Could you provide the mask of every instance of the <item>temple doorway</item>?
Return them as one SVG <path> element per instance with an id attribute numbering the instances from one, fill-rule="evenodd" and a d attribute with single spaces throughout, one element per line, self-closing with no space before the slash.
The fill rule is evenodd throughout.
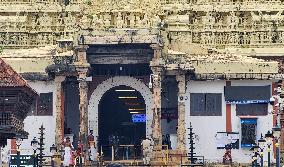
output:
<path id="1" fill-rule="evenodd" d="M 140 92 L 128 86 L 117 86 L 112 88 L 105 93 L 101 99 L 99 104 L 98 125 L 98 141 L 99 151 L 104 154 L 104 158 L 116 160 L 138 159 L 141 155 L 141 146 L 140 148 L 141 141 L 146 135 L 146 108 L 145 101 Z"/>

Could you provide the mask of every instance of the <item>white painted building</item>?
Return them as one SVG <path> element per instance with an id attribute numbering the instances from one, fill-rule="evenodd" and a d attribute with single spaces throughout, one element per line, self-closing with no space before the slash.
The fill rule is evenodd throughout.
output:
<path id="1" fill-rule="evenodd" d="M 226 81 L 189 81 L 187 84 L 186 96 L 189 97 L 185 104 L 186 104 L 186 127 L 189 128 L 190 121 L 192 124 L 196 139 L 195 141 L 196 145 L 196 151 L 198 155 L 204 155 L 207 161 L 216 162 L 222 162 L 225 149 L 217 149 L 217 132 L 226 132 L 226 103 L 224 95 L 224 88 L 226 85 Z M 241 148 L 241 118 L 256 118 L 257 122 L 256 137 L 257 141 L 260 137 L 261 133 L 264 135 L 267 131 L 272 129 L 273 125 L 273 114 L 269 114 L 273 109 L 272 105 L 268 105 L 267 115 L 263 116 L 257 116 L 245 117 L 237 116 L 236 111 L 236 104 L 230 104 L 231 112 L 231 124 L 232 132 L 238 132 L 240 138 L 239 149 L 232 149 L 232 157 L 234 162 L 243 163 L 251 163 L 251 158 L 252 152 L 248 150 L 251 148 Z M 222 93 L 222 114 L 219 116 L 190 116 L 190 93 Z M 271 81 L 255 81 L 242 80 L 238 81 L 231 81 L 231 86 L 265 86 L 273 84 Z M 267 154 L 264 154 L 264 160 L 268 161 L 267 160 Z"/>
<path id="2" fill-rule="evenodd" d="M 226 103 L 224 93 L 224 88 L 226 85 L 226 81 L 190 81 L 187 82 L 185 98 L 185 116 L 186 138 L 187 150 L 189 147 L 188 130 L 191 121 L 192 124 L 195 140 L 196 153 L 205 157 L 206 162 L 222 162 L 222 158 L 226 149 L 217 149 L 217 132 L 226 132 L 226 113 L 227 115 Z M 140 80 L 132 77 L 118 76 L 116 77 L 107 79 L 100 83 L 91 94 L 89 101 L 88 113 L 89 123 L 88 127 L 98 133 L 98 106 L 103 95 L 109 90 L 114 87 L 122 85 L 128 86 L 140 92 L 144 99 L 146 104 L 146 108 L 151 108 L 152 100 L 152 95 L 148 86 Z M 251 151 L 247 148 L 243 148 L 241 145 L 242 134 L 241 121 L 242 118 L 254 118 L 257 120 L 256 139 L 259 139 L 261 133 L 264 135 L 267 131 L 272 129 L 273 125 L 273 114 L 269 114 L 273 109 L 272 105 L 267 104 L 267 115 L 261 116 L 242 117 L 236 115 L 236 104 L 230 104 L 231 112 L 231 132 L 239 133 L 239 149 L 232 149 L 232 157 L 234 162 L 243 163 L 251 163 Z M 39 127 L 43 124 L 46 130 L 45 131 L 45 153 L 49 156 L 49 147 L 55 143 L 55 130 L 56 126 L 55 119 L 55 112 L 54 112 L 52 116 L 28 116 L 25 121 L 25 130 L 30 134 L 28 139 L 25 139 L 20 147 L 23 153 L 32 154 L 30 142 L 34 137 L 38 137 Z M 208 93 L 221 94 L 221 115 L 217 116 L 192 116 L 190 104 L 192 93 L 204 94 Z M 39 93 L 46 93 L 53 92 L 55 95 L 55 86 L 54 81 L 30 81 L 29 85 Z M 272 81 L 266 80 L 256 80 L 252 81 L 248 80 L 231 80 L 231 86 L 263 86 L 272 85 Z M 177 120 L 174 119 L 170 121 L 162 118 L 162 129 L 163 135 L 176 133 Z M 146 132 L 150 134 L 152 117 L 151 110 L 147 110 L 146 115 L 147 115 Z M 53 95 L 53 111 L 55 110 L 56 99 Z M 10 146 L 10 141 L 5 149 L 7 151 Z M 264 160 L 267 161 L 267 155 L 264 153 Z M 174 99 L 176 97 L 169 97 L 170 99 Z M 174 140 L 172 144 L 175 145 Z"/>

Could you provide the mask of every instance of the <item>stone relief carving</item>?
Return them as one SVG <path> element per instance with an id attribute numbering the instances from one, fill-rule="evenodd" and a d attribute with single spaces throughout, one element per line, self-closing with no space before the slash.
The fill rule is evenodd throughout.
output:
<path id="1" fill-rule="evenodd" d="M 75 28 L 76 23 L 76 19 L 72 14 L 71 12 L 68 12 L 67 17 L 65 19 L 66 30 L 69 31 L 71 31 L 75 29 L 76 27 Z"/>
<path id="2" fill-rule="evenodd" d="M 163 24 L 167 26 L 165 31 L 170 32 L 171 39 L 206 45 L 211 44 L 207 47 L 231 46 L 238 47 L 255 47 L 273 44 L 275 46 L 283 45 L 283 33 L 284 19 L 283 10 L 281 6 L 283 2 L 277 0 L 272 2 L 264 1 L 263 2 L 246 0 L 236 3 L 229 0 L 216 1 L 210 0 L 199 1 L 169 0 L 132 0 L 128 1 L 120 0 L 105 0 L 83 1 L 73 0 L 65 6 L 55 1 L 40 1 L 36 4 L 30 4 L 31 1 L 21 0 L 6 1 L 2 0 L 0 4 L 2 11 L 0 14 L 0 37 L 6 40 L 13 40 L 11 41 L 4 41 L 0 44 L 13 47 L 25 45 L 24 47 L 49 44 L 53 43 L 65 33 L 65 38 L 70 37 L 75 39 L 74 34 L 82 29 L 90 29 L 102 31 L 106 31 L 110 28 L 123 29 L 127 28 L 138 29 L 142 28 L 153 29 L 160 29 Z M 16 12 L 8 12 L 12 4 Z M 255 5 L 258 5 L 258 11 L 255 11 Z M 54 9 L 50 10 L 49 6 L 54 6 Z M 180 31 L 184 33 L 171 33 Z M 25 40 L 20 42 L 17 39 Z"/>
<path id="3" fill-rule="evenodd" d="M 51 31 L 51 28 L 50 28 L 52 21 L 50 17 L 49 17 L 47 13 L 44 13 L 43 16 L 42 15 L 39 19 L 39 23 L 40 25 L 42 30 L 45 31 Z"/>

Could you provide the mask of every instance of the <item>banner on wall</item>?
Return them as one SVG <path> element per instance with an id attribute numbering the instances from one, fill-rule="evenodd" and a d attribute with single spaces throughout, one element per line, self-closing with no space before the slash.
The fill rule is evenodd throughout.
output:
<path id="1" fill-rule="evenodd" d="M 233 150 L 234 149 L 239 149 L 239 142 L 240 136 L 238 132 L 217 132 L 216 137 L 216 141 L 217 149 L 225 149 L 226 145 L 230 144 Z"/>

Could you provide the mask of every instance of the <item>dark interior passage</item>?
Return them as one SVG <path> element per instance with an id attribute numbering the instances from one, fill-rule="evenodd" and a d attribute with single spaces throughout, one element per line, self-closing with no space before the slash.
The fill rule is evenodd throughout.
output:
<path id="1" fill-rule="evenodd" d="M 73 143 L 72 143 L 75 148 L 77 148 L 78 139 L 79 133 L 80 117 L 79 104 L 79 82 L 78 82 L 76 77 L 67 77 L 64 83 L 64 100 L 65 98 L 64 107 L 64 134 L 73 134 Z"/>
<path id="2" fill-rule="evenodd" d="M 140 145 L 142 140 L 146 134 L 146 109 L 145 103 L 143 98 L 139 92 L 130 87 L 124 86 L 118 86 L 120 87 L 115 87 L 106 92 L 100 102 L 99 109 L 99 146 L 107 147 L 113 145 Z M 106 157 L 109 151 L 106 152 L 104 148 L 104 154 Z"/>

